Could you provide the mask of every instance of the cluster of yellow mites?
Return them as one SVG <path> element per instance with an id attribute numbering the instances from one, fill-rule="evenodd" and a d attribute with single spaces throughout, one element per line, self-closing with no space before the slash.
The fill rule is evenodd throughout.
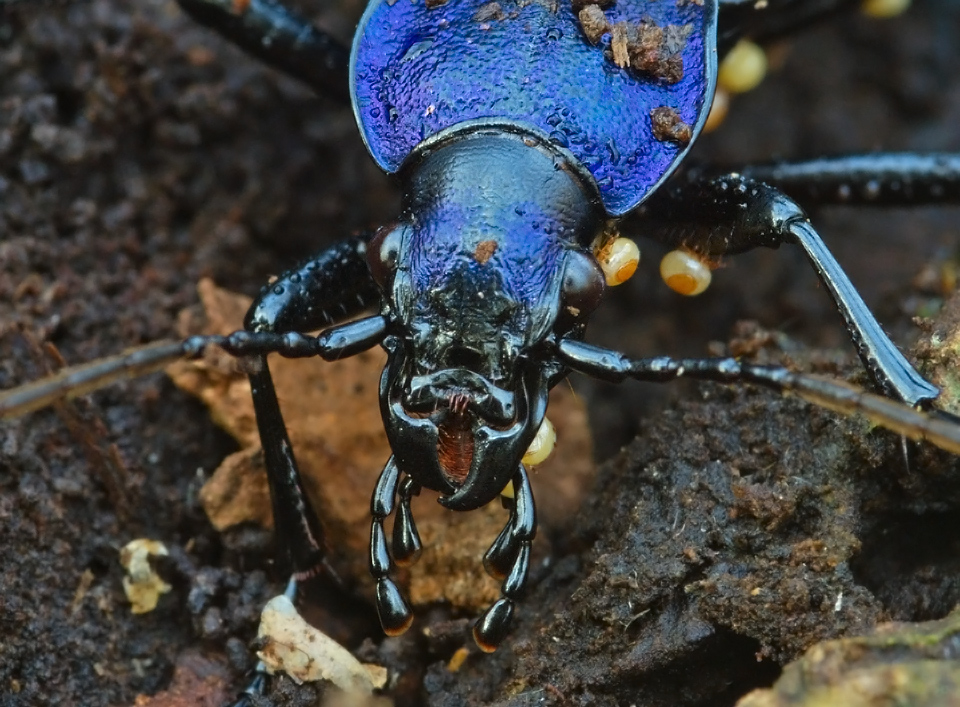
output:
<path id="1" fill-rule="evenodd" d="M 732 95 L 749 91 L 761 83 L 768 70 L 768 62 L 766 53 L 763 48 L 746 39 L 739 41 L 724 58 L 719 67 L 717 88 L 711 110 L 703 130 L 709 132 L 717 128 L 722 123 L 728 112 Z M 911 0 L 861 0 L 861 11 L 866 15 L 873 18 L 882 19 L 894 17 L 902 13 L 910 6 Z"/>

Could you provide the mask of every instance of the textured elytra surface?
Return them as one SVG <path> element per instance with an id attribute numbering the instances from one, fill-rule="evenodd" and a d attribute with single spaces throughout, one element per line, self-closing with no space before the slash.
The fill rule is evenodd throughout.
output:
<path id="1" fill-rule="evenodd" d="M 715 2 L 633 1 L 616 3 L 605 12 L 610 23 L 648 23 L 683 36 L 675 42 L 682 58 L 682 78 L 675 82 L 630 68 L 619 68 L 611 58 L 611 32 L 594 47 L 587 39 L 570 1 L 489 3 L 469 2 L 426 3 L 403 0 L 374 2 L 364 15 L 355 41 L 353 61 L 354 104 L 364 137 L 376 161 L 389 172 L 396 171 L 414 148 L 425 139 L 466 121 L 491 120 L 531 130 L 568 150 L 593 174 L 606 209 L 615 216 L 629 211 L 676 166 L 688 146 L 656 137 L 649 112 L 666 105 L 690 125 L 697 125 L 708 105 L 714 83 L 709 68 L 715 60 Z"/>

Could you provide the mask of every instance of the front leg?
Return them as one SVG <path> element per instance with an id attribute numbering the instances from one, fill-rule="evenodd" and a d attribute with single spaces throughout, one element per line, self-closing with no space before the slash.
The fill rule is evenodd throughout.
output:
<path id="1" fill-rule="evenodd" d="M 847 329 L 868 372 L 884 392 L 911 405 L 923 404 L 937 397 L 939 390 L 920 375 L 891 341 L 797 203 L 775 188 L 737 173 L 732 173 L 712 179 L 697 179 L 688 184 L 659 192 L 650 200 L 638 225 L 654 238 L 670 246 L 686 249 L 706 259 L 743 252 L 761 246 L 776 248 L 785 242 L 799 245 L 813 266 L 845 321 Z"/>
<path id="2" fill-rule="evenodd" d="M 265 286 L 247 313 L 244 326 L 255 336 L 286 334 L 292 341 L 300 337 L 296 332 L 308 331 L 353 315 L 378 301 L 377 289 L 366 266 L 366 242 L 362 239 L 353 239 L 336 245 Z M 291 576 L 288 593 L 294 593 L 297 582 L 316 575 L 325 569 L 325 550 L 322 526 L 309 500 L 293 452 L 267 363 L 266 353 L 255 356 L 255 370 L 250 375 L 252 397 L 266 466 L 273 510 L 277 551 L 289 561 Z M 316 353 L 327 360 L 334 360 L 357 353 L 378 343 L 386 333 L 385 322 L 382 317 L 370 317 L 330 330 L 318 339 Z M 234 707 L 247 706 L 254 695 L 262 694 L 266 681 L 263 665 L 258 663 L 254 677 Z"/>
<path id="3" fill-rule="evenodd" d="M 338 322 L 379 302 L 378 292 L 366 266 L 366 240 L 356 237 L 333 246 L 264 287 L 245 317 L 245 330 L 259 336 L 305 332 Z M 287 554 L 294 578 L 303 579 L 322 570 L 323 538 L 320 524 L 307 498 L 279 406 L 265 353 L 254 355 L 255 371 L 249 375 L 257 422 L 264 453 L 273 506 L 278 549 Z M 346 332 L 345 336 L 324 339 L 324 349 L 314 353 L 330 359 L 348 356 L 375 344 L 382 338 L 381 323 L 371 318 L 332 331 Z M 374 322 L 364 329 L 364 321 Z"/>

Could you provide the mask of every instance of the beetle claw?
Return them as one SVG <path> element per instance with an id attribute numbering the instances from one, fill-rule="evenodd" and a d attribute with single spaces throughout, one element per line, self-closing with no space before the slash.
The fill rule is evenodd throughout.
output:
<path id="1" fill-rule="evenodd" d="M 413 619 L 413 614 L 395 582 L 386 576 L 378 581 L 376 591 L 376 604 L 382 628 L 388 636 L 398 636 L 404 633 L 411 626 Z"/>
<path id="2" fill-rule="evenodd" d="M 486 611 L 475 624 L 472 631 L 475 642 L 481 650 L 487 653 L 494 652 L 507 635 L 514 609 L 514 602 L 507 598 L 501 598 Z"/>

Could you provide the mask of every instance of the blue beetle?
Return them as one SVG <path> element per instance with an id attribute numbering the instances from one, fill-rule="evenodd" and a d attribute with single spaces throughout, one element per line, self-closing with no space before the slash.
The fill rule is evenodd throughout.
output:
<path id="1" fill-rule="evenodd" d="M 874 399 L 821 380 L 729 359 L 635 359 L 582 342 L 587 322 L 604 295 L 604 280 L 594 248 L 618 219 L 640 209 L 647 235 L 709 258 L 782 243 L 798 244 L 810 258 L 844 317 L 867 368 L 885 393 L 912 406 L 927 406 L 939 392 L 912 368 L 879 327 L 796 203 L 779 188 L 819 187 L 819 201 L 894 199 L 940 202 L 958 198 L 960 159 L 954 155 L 884 155 L 762 167 L 736 175 L 689 172 L 664 187 L 702 128 L 714 92 L 718 56 L 744 31 L 776 31 L 847 3 L 772 0 L 761 8 L 739 0 L 620 0 L 600 3 L 542 0 L 510 2 L 375 0 L 361 19 L 351 54 L 300 17 L 269 0 L 178 0 L 187 12 L 261 58 L 324 92 L 351 97 L 362 137 L 378 164 L 403 184 L 404 207 L 396 223 L 370 237 L 346 240 L 266 285 L 248 313 L 243 333 L 154 346 L 94 368 L 70 371 L 45 386 L 3 394 L 0 414 L 19 414 L 58 395 L 95 386 L 119 372 L 157 367 L 178 356 L 196 356 L 212 343 L 252 360 L 251 387 L 268 470 L 279 544 L 286 549 L 295 580 L 307 578 L 323 568 L 323 530 L 304 493 L 266 362 L 267 353 L 333 360 L 381 344 L 390 354 L 380 384 L 380 408 L 393 452 L 373 493 L 370 569 L 377 582 L 377 607 L 385 632 L 396 635 L 409 627 L 413 615 L 390 574 L 393 564 L 414 561 L 421 549 L 409 501 L 423 487 L 440 493 L 440 502 L 453 510 L 471 510 L 494 500 L 510 481 L 516 492 L 510 519 L 483 559 L 488 572 L 503 579 L 502 596 L 474 625 L 474 639 L 483 650 L 494 650 L 507 634 L 514 607 L 524 588 L 536 526 L 533 498 L 522 458 L 545 415 L 548 390 L 572 370 L 607 379 L 671 380 L 682 376 L 721 381 L 751 381 L 839 408 L 866 410 L 891 427 L 898 423 Z M 918 415 L 896 429 L 960 451 L 955 420 Z M 377 306 L 378 314 L 340 325 L 336 322 Z M 396 511 L 391 552 L 383 521 Z M 319 337 L 301 334 L 328 326 Z"/>

